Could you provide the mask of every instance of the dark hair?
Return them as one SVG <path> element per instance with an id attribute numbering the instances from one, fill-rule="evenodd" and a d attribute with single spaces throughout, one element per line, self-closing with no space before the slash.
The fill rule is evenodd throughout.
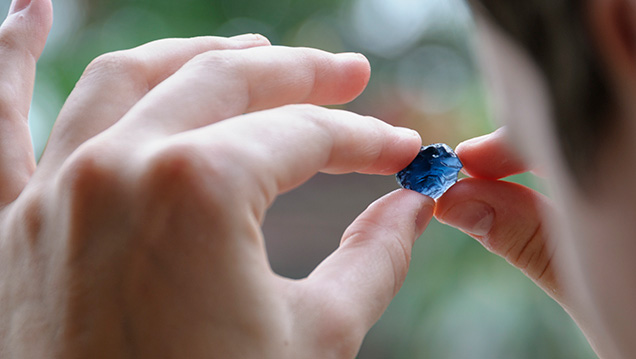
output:
<path id="1" fill-rule="evenodd" d="M 599 57 L 591 39 L 584 12 L 587 0 L 524 0 L 516 1 L 494 0 L 472 0 L 483 6 L 496 23 L 524 48 L 546 76 L 551 97 L 553 101 L 554 126 L 559 142 L 560 149 L 569 168 L 579 185 L 588 189 L 594 182 L 594 168 L 598 161 L 598 153 L 614 123 L 610 113 L 614 108 L 614 97 L 611 91 Z"/>

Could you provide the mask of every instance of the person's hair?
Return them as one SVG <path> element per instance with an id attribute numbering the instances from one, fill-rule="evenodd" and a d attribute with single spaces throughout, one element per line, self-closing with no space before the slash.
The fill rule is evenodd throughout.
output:
<path id="1" fill-rule="evenodd" d="M 590 34 L 584 11 L 587 0 L 524 0 L 516 1 L 494 0 L 473 0 L 482 6 L 497 24 L 524 48 L 545 75 L 553 104 L 554 126 L 563 156 L 571 172 L 580 186 L 587 187 L 593 185 L 595 174 L 594 167 L 599 159 L 597 155 L 614 123 L 610 113 L 614 108 L 614 98 Z"/>

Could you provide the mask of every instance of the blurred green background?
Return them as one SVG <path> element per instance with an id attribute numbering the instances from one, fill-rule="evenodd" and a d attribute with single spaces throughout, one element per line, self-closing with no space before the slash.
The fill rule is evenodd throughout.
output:
<path id="1" fill-rule="evenodd" d="M 371 61 L 373 73 L 369 87 L 361 97 L 345 107 L 353 111 L 378 117 L 393 124 L 415 128 L 421 133 L 424 143 L 444 142 L 454 146 L 464 139 L 489 132 L 495 127 L 489 119 L 486 97 L 475 63 L 471 36 L 473 27 L 470 11 L 462 0 L 95 0 L 53 0 L 55 11 L 54 28 L 40 63 L 31 115 L 31 123 L 36 153 L 41 153 L 57 113 L 87 64 L 101 53 L 133 47 L 158 38 L 204 35 L 233 35 L 249 32 L 261 33 L 278 45 L 315 47 L 335 52 L 354 51 L 364 53 Z M 457 230 L 433 222 L 416 244 L 410 273 L 402 289 L 386 313 L 365 339 L 359 358 L 595 358 L 583 337 L 564 311 L 518 271 Z M 264 227 L 272 267 L 278 273 L 294 278 L 302 278 L 338 245 L 340 236 L 348 224 L 372 201 L 397 187 L 394 178 L 351 174 L 342 176 L 318 175 L 300 188 L 280 197 L 269 212 Z M 511 179 L 527 184 L 533 180 L 525 175 Z M 0 11 L 8 10 L 9 0 L 2 0 Z"/>

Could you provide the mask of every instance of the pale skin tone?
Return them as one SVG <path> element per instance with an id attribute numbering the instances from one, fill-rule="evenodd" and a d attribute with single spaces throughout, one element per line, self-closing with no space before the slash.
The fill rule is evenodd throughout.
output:
<path id="1" fill-rule="evenodd" d="M 501 256 L 520 269 L 569 313 L 586 336 L 600 358 L 633 358 L 636 354 L 636 309 L 635 262 L 633 258 L 636 248 L 636 229 L 634 225 L 636 206 L 633 179 L 636 172 L 636 106 L 636 5 L 630 0 L 591 0 L 585 8 L 593 44 L 600 55 L 611 86 L 617 98 L 617 106 L 610 115 L 616 117 L 616 127 L 609 129 L 610 140 L 599 150 L 603 161 L 590 176 L 596 176 L 597 182 L 589 192 L 579 189 L 560 156 L 550 124 L 550 105 L 544 79 L 527 55 L 483 14 L 478 19 L 480 51 L 485 74 L 498 101 L 494 113 L 508 128 L 460 144 L 456 151 L 466 166 L 466 172 L 473 177 L 459 183 L 448 191 L 437 204 L 435 212 L 438 219 L 461 229 L 476 239 L 492 252 Z M 525 163 L 533 163 L 540 167 L 539 173 L 547 178 L 554 202 L 527 188 L 495 179 L 531 170 Z"/>
<path id="2" fill-rule="evenodd" d="M 273 47 L 263 36 L 247 35 L 230 39 L 210 37 L 164 40 L 98 58 L 87 69 L 60 114 L 43 157 L 36 169 L 26 124 L 36 60 L 42 50 L 51 22 L 51 3 L 47 0 L 15 3 L 0 32 L 1 129 L 0 134 L 1 221 L 0 268 L 0 356 L 20 358 L 117 358 L 121 357 L 236 358 L 354 358 L 364 336 L 395 295 L 406 276 L 411 247 L 433 215 L 433 200 L 408 190 L 398 190 L 373 203 L 343 234 L 341 247 L 302 281 L 280 278 L 269 269 L 260 226 L 267 208 L 278 194 L 299 185 L 317 172 L 392 174 L 408 164 L 418 151 L 421 140 L 415 131 L 393 127 L 377 119 L 315 106 L 348 102 L 361 92 L 369 79 L 369 63 L 358 54 L 335 55 L 316 50 Z"/>
<path id="3" fill-rule="evenodd" d="M 331 54 L 316 50 L 271 46 L 263 36 L 249 35 L 229 39 L 212 37 L 163 40 L 98 58 L 87 69 L 61 111 L 43 157 L 36 168 L 27 123 L 36 61 L 42 51 L 52 19 L 50 0 L 17 0 L 0 31 L 0 260 L 0 356 L 22 358 L 206 357 L 354 358 L 365 335 L 400 288 L 407 271 L 413 242 L 424 230 L 434 211 L 441 220 L 464 229 L 525 273 L 567 309 L 579 323 L 585 323 L 584 307 L 572 303 L 556 276 L 552 246 L 545 245 L 547 237 L 537 203 L 549 205 L 548 200 L 527 188 L 493 180 L 529 169 L 507 144 L 504 131 L 461 145 L 457 150 L 472 178 L 458 183 L 435 205 L 432 199 L 407 190 L 394 191 L 370 205 L 343 234 L 341 246 L 304 280 L 296 281 L 277 276 L 269 269 L 260 228 L 266 209 L 278 194 L 300 185 L 317 172 L 391 174 L 403 168 L 416 154 L 421 142 L 416 132 L 391 126 L 377 119 L 316 106 L 349 102 L 365 88 L 370 72 L 368 61 L 358 54 Z M 489 210 L 473 206 L 453 211 L 453 207 L 469 199 L 488 204 Z M 602 338 L 591 326 L 582 326 L 589 338 Z"/>

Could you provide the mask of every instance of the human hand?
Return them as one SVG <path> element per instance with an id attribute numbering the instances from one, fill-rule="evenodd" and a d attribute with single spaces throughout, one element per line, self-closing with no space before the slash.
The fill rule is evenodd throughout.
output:
<path id="1" fill-rule="evenodd" d="M 406 274 L 412 245 L 432 216 L 433 200 L 403 189 L 381 198 L 362 213 L 343 234 L 341 246 L 305 280 L 291 280 L 275 275 L 269 267 L 260 228 L 265 212 L 278 193 L 294 188 L 317 172 L 392 174 L 405 166 L 418 153 L 421 138 L 413 131 L 398 129 L 376 119 L 314 105 L 346 103 L 357 96 L 368 82 L 369 64 L 361 55 L 334 55 L 316 50 L 273 47 L 262 36 L 248 35 L 232 39 L 210 37 L 161 40 L 134 49 L 101 56 L 88 67 L 62 109 L 40 163 L 35 167 L 26 123 L 37 57 L 41 53 L 51 21 L 50 0 L 15 0 L 14 10 L 0 30 L 0 128 L 0 202 L 0 353 L 9 357 L 62 357 L 66 358 L 165 357 L 354 358 L 364 336 L 397 292 Z"/>
<path id="2" fill-rule="evenodd" d="M 556 249 L 554 244 L 548 241 L 541 212 L 551 209 L 550 201 L 541 194 L 524 186 L 498 179 L 525 172 L 530 170 L 506 141 L 505 129 L 501 128 L 491 134 L 468 140 L 459 145 L 456 151 L 464 165 L 463 171 L 471 176 L 460 181 L 439 199 L 435 212 L 436 218 L 445 223 L 458 228 L 476 239 L 490 251 L 503 257 L 514 266 L 522 270 L 526 275 L 557 300 L 563 296 L 556 280 L 552 259 Z"/>
<path id="3" fill-rule="evenodd" d="M 521 271 L 561 305 L 576 322 L 584 333 L 598 354 L 602 355 L 607 341 L 601 327 L 595 326 L 579 297 L 573 295 L 572 281 L 568 281 L 564 253 L 560 252 L 559 240 L 551 240 L 547 219 L 553 216 L 555 210 L 551 201 L 543 195 L 524 186 L 499 179 L 531 170 L 509 144 L 505 128 L 501 128 L 491 134 L 468 140 L 458 145 L 456 152 L 464 164 L 464 171 L 471 176 L 460 181 L 452 187 L 438 200 L 434 215 L 439 221 L 458 228 L 480 242 L 486 249 L 502 257 Z"/>

